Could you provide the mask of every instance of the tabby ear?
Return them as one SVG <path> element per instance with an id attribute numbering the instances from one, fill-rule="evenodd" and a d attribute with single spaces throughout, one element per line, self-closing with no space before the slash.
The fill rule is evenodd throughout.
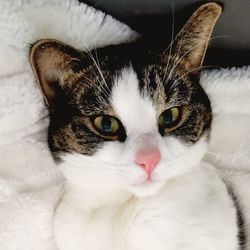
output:
<path id="1" fill-rule="evenodd" d="M 71 47 L 56 40 L 50 39 L 43 39 L 38 41 L 31 47 L 30 54 L 30 60 L 34 74 L 44 96 L 46 104 L 52 109 L 59 91 L 66 88 L 70 88 L 70 83 L 65 80 L 69 78 L 72 73 L 73 66 L 75 61 L 80 61 L 81 56 L 80 52 Z"/>
<path id="2" fill-rule="evenodd" d="M 210 38 L 212 32 L 216 22 L 222 11 L 222 7 L 216 3 L 208 3 L 201 6 L 196 10 L 186 23 L 182 29 L 177 35 L 174 41 L 170 45 L 168 49 L 161 55 L 162 61 L 167 63 L 170 59 L 171 65 L 175 65 L 176 70 L 180 69 L 186 72 L 198 72 L 203 62 L 205 54 Z"/>

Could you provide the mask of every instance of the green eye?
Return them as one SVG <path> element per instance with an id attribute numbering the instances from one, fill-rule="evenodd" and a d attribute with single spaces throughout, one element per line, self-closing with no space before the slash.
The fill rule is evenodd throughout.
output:
<path id="1" fill-rule="evenodd" d="M 99 116 L 94 119 L 93 123 L 96 129 L 101 133 L 108 135 L 113 135 L 117 133 L 119 129 L 119 123 L 117 119 L 113 117 L 105 115 L 103 116 Z"/>
<path id="2" fill-rule="evenodd" d="M 181 119 L 181 111 L 180 107 L 174 107 L 167 110 L 166 110 L 160 115 L 159 120 L 159 125 L 160 129 L 161 129 L 171 128 L 177 126 Z"/>

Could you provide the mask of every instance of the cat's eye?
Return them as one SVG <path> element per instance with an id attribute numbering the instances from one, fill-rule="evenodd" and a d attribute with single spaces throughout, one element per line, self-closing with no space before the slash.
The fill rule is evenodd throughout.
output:
<path id="1" fill-rule="evenodd" d="M 117 119 L 111 116 L 103 115 L 105 116 L 101 116 L 95 117 L 95 118 L 93 122 L 96 129 L 100 131 L 99 132 L 106 134 L 115 134 L 119 129 L 119 123 Z"/>
<path id="2" fill-rule="evenodd" d="M 121 122 L 115 117 L 107 115 L 101 115 L 99 116 L 95 116 L 90 119 L 92 126 L 98 134 L 102 137 L 107 140 L 118 140 L 122 142 L 125 141 L 126 137 L 126 133 L 124 127 L 123 127 Z"/>
<path id="3" fill-rule="evenodd" d="M 166 110 L 160 115 L 159 120 L 159 125 L 160 131 L 164 131 L 166 129 L 170 129 L 177 126 L 181 119 L 182 111 L 180 107 L 173 107 L 171 108 Z"/>

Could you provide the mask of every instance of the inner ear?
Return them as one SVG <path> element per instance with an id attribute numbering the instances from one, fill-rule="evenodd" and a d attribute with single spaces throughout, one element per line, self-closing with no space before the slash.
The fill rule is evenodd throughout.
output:
<path id="1" fill-rule="evenodd" d="M 71 88 L 70 83 L 64 79 L 67 79 L 72 72 L 72 69 L 75 62 L 81 60 L 81 53 L 72 47 L 65 44 L 56 40 L 50 39 L 42 39 L 33 44 L 30 51 L 30 59 L 31 65 L 37 81 L 41 89 L 45 99 L 46 104 L 51 108 L 54 106 L 56 97 L 66 88 Z"/>

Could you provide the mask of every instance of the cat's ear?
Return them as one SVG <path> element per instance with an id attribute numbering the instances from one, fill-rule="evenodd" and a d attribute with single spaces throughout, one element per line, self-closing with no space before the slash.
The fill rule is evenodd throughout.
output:
<path id="1" fill-rule="evenodd" d="M 73 48 L 63 43 L 56 40 L 50 39 L 43 39 L 38 41 L 31 47 L 30 54 L 30 60 L 34 74 L 44 96 L 46 104 L 51 108 L 53 108 L 54 103 L 59 91 L 63 89 L 70 88 L 70 83 L 68 80 L 73 72 L 73 65 L 81 60 L 81 56 L 80 52 Z"/>
<path id="2" fill-rule="evenodd" d="M 163 63 L 167 64 L 171 63 L 171 67 L 175 67 L 176 70 L 180 69 L 186 72 L 199 72 L 200 67 L 201 67 L 210 38 L 212 32 L 216 22 L 222 11 L 222 7 L 216 3 L 208 3 L 201 6 L 196 10 L 186 23 L 182 29 L 177 35 L 174 41 L 170 45 L 168 49 L 161 55 L 162 61 Z"/>

